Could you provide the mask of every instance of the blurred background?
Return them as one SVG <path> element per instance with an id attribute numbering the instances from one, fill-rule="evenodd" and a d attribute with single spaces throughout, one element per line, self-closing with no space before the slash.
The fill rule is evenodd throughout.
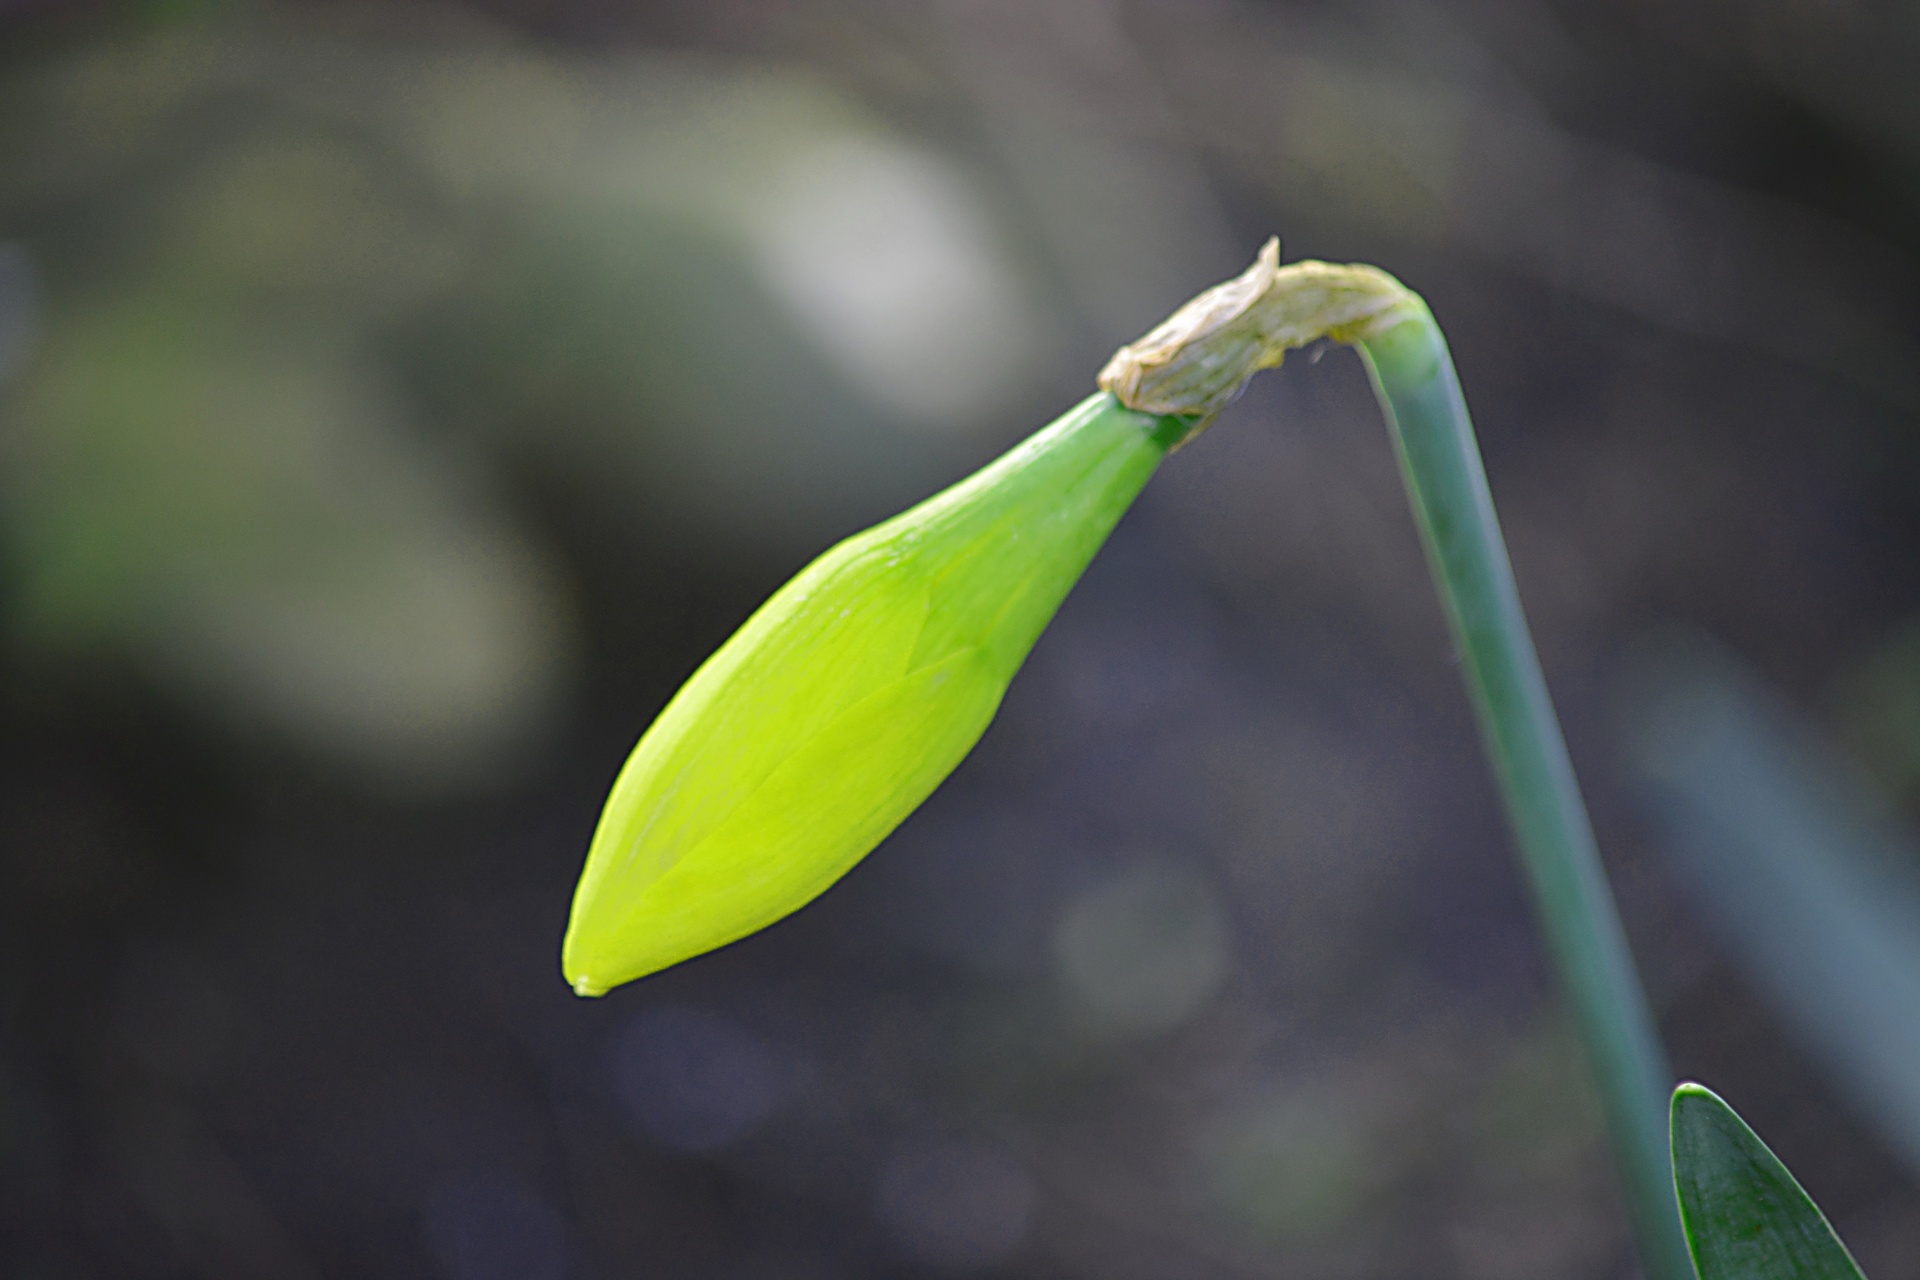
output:
<path id="1" fill-rule="evenodd" d="M 836 1280 L 841 1277 L 1624 1278 L 1636 1273 L 1593 1104 L 1540 948 L 1376 409 L 1350 352 L 1296 357 L 1167 464 L 1058 617 L 980 748 L 923 810 L 823 900 L 762 935 L 590 1003 L 568 994 L 556 958 L 570 893 L 605 788 L 649 717 L 764 595 L 827 545 L 960 477 L 1082 397 L 1107 354 L 1282 233 L 1288 256 L 1378 262 L 1427 296 L 1455 346 L 1541 648 L 1676 1069 L 1722 1091 L 1799 1172 L 1876 1280 L 1920 1276 L 1920 86 L 1920 16 L 1900 0 L 488 0 L 462 5 L 13 4 L 0 13 L 0 1259 L 10 1277 Z"/>

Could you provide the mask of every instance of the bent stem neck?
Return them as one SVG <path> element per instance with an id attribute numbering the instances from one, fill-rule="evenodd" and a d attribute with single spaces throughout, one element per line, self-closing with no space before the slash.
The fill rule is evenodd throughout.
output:
<path id="1" fill-rule="evenodd" d="M 1238 396 L 1255 372 L 1280 366 L 1287 352 L 1323 339 L 1352 343 L 1388 330 L 1408 316 L 1425 310 L 1418 297 L 1388 274 L 1372 266 L 1305 261 L 1280 267 L 1278 238 L 1268 240 L 1252 267 L 1240 276 L 1203 292 L 1142 338 L 1119 349 L 1099 375 L 1098 384 L 1130 409 L 1192 421 L 1189 439 Z"/>

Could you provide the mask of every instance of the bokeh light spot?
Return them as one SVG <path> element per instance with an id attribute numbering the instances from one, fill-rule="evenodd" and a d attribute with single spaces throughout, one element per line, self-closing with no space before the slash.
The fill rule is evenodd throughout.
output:
<path id="1" fill-rule="evenodd" d="M 946 1270 L 971 1270 L 1001 1262 L 1016 1251 L 1027 1234 L 1034 1206 L 1035 1187 L 1027 1171 L 1003 1152 L 974 1143 L 943 1143 L 912 1147 L 898 1152 L 882 1166 L 877 1193 L 877 1213 L 900 1245 L 914 1260 Z"/>
<path id="2" fill-rule="evenodd" d="M 765 1040 L 737 1021 L 716 1011 L 668 1004 L 639 1013 L 615 1036 L 610 1061 L 616 1093 L 642 1130 L 667 1146 L 694 1153 L 715 1150 L 746 1136 L 777 1108 L 783 1085 L 781 1063 Z"/>
<path id="3" fill-rule="evenodd" d="M 1147 863 L 1094 886 L 1071 902 L 1057 923 L 1054 940 L 1060 975 L 1083 1016 L 1099 1032 L 1120 1035 L 1149 1035 L 1169 1030 L 1196 1012 L 1224 981 L 1231 961 L 1231 933 L 1216 892 L 1204 877 L 1190 869 Z"/>
<path id="4" fill-rule="evenodd" d="M 534 1190 L 513 1177 L 496 1172 L 459 1174 L 439 1181 L 427 1195 L 423 1209 L 423 1227 L 431 1257 L 446 1280 L 562 1280 L 567 1271 L 567 1231 L 564 1221 Z"/>

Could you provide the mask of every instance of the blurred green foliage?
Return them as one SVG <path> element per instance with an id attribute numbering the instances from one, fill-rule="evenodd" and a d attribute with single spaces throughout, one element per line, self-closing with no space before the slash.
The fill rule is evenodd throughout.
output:
<path id="1" fill-rule="evenodd" d="M 1801 1040 L 1910 1168 L 1920 1167 L 1920 928 L 1920 855 L 1894 808 L 1856 764 L 1788 711 L 1777 694 L 1725 650 L 1698 634 L 1682 631 L 1644 639 L 1622 689 L 1621 724 L 1626 758 L 1673 857 L 1710 920 Z"/>
<path id="2" fill-rule="evenodd" d="M 0 551 L 9 567 L 8 631 L 22 660 L 65 667 L 117 657 L 238 729 L 320 754 L 393 790 L 471 786 L 535 741 L 561 710 L 575 643 L 568 587 L 495 459 L 528 456 L 636 533 L 732 553 L 818 546 L 877 505 L 913 497 L 976 451 L 978 429 L 1033 379 L 1046 323 L 1009 265 L 990 216 L 959 170 L 889 132 L 848 96 L 803 75 L 743 74 L 686 59 L 537 52 L 451 16 L 381 27 L 263 9 L 240 21 L 187 21 L 139 29 L 21 70 L 0 93 L 9 165 L 0 181 L 0 223 L 18 238 L 9 300 L 12 382 L 0 404 Z"/>

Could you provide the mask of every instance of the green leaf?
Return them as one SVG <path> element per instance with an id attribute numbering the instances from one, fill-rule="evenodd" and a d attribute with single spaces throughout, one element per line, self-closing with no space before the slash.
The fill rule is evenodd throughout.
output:
<path id="1" fill-rule="evenodd" d="M 1014 674 L 1064 597 L 1186 424 L 1128 411 L 1102 392 L 987 467 L 910 511 L 835 546 L 778 591 L 697 671 L 643 736 L 612 789 L 589 851 L 563 948 L 563 970 L 576 991 L 590 996 L 743 937 L 800 908 L 847 872 L 917 807 L 961 761 L 985 730 Z"/>
<path id="2" fill-rule="evenodd" d="M 1728 1105 L 1708 1089 L 1690 1082 L 1675 1089 L 1670 1108 L 1675 1179 L 1682 1219 L 1701 1280 L 1863 1280 L 1862 1274 L 1819 1209 L 1780 1161 Z"/>

